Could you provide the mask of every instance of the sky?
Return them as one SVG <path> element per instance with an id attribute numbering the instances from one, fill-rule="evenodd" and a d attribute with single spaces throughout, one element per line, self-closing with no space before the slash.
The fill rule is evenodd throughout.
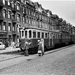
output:
<path id="1" fill-rule="evenodd" d="M 31 1 L 40 3 L 41 4 L 43 8 L 48 9 L 51 11 L 52 11 L 53 14 L 57 14 L 60 18 L 63 18 L 63 20 L 67 20 L 66 21 L 74 26 L 75 26 L 75 0 L 31 0 Z"/>

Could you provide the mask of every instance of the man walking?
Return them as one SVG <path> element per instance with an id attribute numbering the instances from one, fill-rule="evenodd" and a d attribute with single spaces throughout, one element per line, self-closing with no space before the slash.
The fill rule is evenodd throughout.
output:
<path id="1" fill-rule="evenodd" d="M 30 42 L 26 41 L 25 40 L 24 51 L 25 56 L 28 56 L 30 54 L 28 53 L 29 47 L 31 43 L 32 42 L 28 41 Z"/>

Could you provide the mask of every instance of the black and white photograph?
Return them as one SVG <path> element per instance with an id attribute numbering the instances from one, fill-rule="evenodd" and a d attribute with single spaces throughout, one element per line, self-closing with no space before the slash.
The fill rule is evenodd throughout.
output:
<path id="1" fill-rule="evenodd" d="M 75 75 L 75 0 L 0 0 L 0 75 Z"/>

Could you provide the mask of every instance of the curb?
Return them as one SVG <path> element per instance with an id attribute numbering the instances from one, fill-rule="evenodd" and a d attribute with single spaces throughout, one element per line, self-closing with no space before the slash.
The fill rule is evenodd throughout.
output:
<path id="1" fill-rule="evenodd" d="M 7 49 L 5 50 L 1 50 L 0 53 L 0 54 L 11 53 L 17 52 L 21 50 L 18 48 L 14 49 L 8 50 Z"/>

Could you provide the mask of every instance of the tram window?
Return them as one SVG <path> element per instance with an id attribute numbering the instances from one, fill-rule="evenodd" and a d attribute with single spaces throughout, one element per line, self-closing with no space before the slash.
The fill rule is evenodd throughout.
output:
<path id="1" fill-rule="evenodd" d="M 36 32 L 33 31 L 33 38 L 36 38 Z"/>
<path id="2" fill-rule="evenodd" d="M 42 31 L 42 38 L 44 38 L 44 33 Z"/>
<path id="3" fill-rule="evenodd" d="M 29 38 L 33 37 L 32 36 L 31 29 L 29 32 Z"/>
<path id="4" fill-rule="evenodd" d="M 45 32 L 45 38 L 49 37 L 48 36 L 47 32 L 46 34 Z"/>
<path id="5" fill-rule="evenodd" d="M 40 38 L 40 32 L 36 33 L 38 34 L 38 38 Z"/>
<path id="6" fill-rule="evenodd" d="M 22 31 L 22 38 L 24 35 L 24 31 Z"/>
<path id="7" fill-rule="evenodd" d="M 27 38 L 27 31 L 25 31 L 25 38 Z"/>

